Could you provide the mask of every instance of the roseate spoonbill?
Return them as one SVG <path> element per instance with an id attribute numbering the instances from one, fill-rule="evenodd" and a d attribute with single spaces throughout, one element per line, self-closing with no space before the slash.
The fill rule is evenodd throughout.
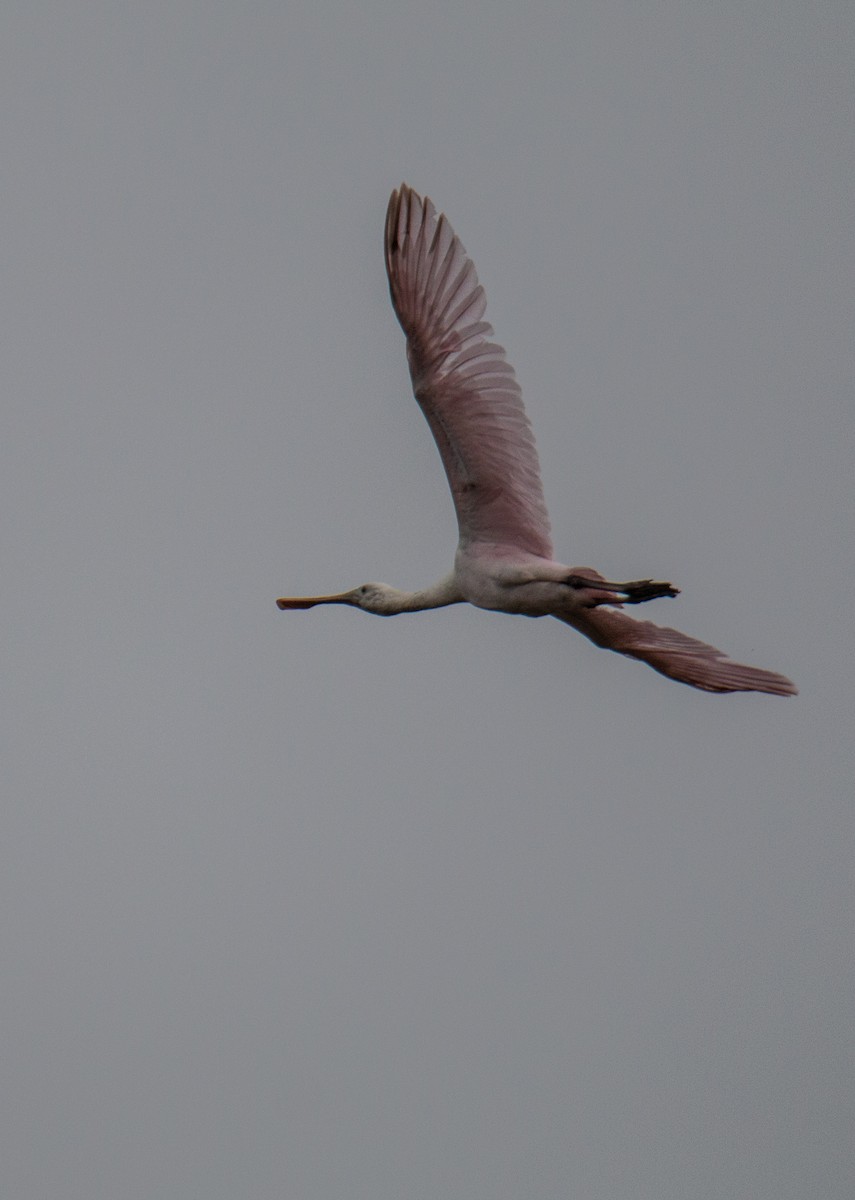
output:
<path id="1" fill-rule="evenodd" d="M 486 303 L 474 266 L 444 215 L 438 215 L 431 201 L 403 185 L 391 195 L 385 224 L 385 258 L 392 303 L 406 337 L 408 359 L 414 393 L 437 443 L 453 497 L 460 533 L 453 571 L 429 589 L 406 593 L 382 583 L 369 583 L 339 594 L 278 599 L 279 609 L 305 609 L 322 604 L 346 604 L 383 617 L 467 602 L 479 608 L 536 617 L 551 615 L 574 627 L 597 645 L 643 661 L 665 676 L 709 692 L 757 691 L 779 695 L 794 695 L 798 689 L 784 676 L 733 661 L 716 648 L 671 629 L 632 618 L 622 606 L 679 594 L 670 583 L 645 580 L 612 584 L 591 568 L 569 568 L 554 560 L 536 449 L 515 376 L 502 347 L 491 341 L 493 329 L 484 319 Z"/>

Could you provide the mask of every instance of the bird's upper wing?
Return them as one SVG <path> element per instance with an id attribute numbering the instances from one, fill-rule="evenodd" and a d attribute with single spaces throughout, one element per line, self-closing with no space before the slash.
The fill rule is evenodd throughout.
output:
<path id="1" fill-rule="evenodd" d="M 456 508 L 461 543 L 490 542 L 548 558 L 552 555 L 549 521 L 543 494 L 536 448 L 517 382 L 502 347 L 489 340 L 494 331 L 483 319 L 486 303 L 474 266 L 444 215 L 438 215 L 431 201 L 404 185 L 390 196 L 385 233 L 385 258 L 393 306 L 407 338 L 407 353 L 414 393 L 427 419 L 441 455 Z"/>
<path id="2" fill-rule="evenodd" d="M 714 647 L 671 628 L 658 626 L 651 622 L 638 620 L 621 610 L 602 605 L 592 608 L 579 610 L 571 615 L 560 618 L 590 638 L 595 644 L 644 661 L 661 674 L 702 690 L 721 693 L 741 691 L 754 691 L 780 695 L 797 695 L 797 688 L 790 680 L 779 674 L 736 662 Z"/>

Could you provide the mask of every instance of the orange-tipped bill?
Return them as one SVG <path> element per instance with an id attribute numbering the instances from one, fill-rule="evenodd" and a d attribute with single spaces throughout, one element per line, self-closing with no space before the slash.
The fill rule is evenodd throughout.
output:
<path id="1" fill-rule="evenodd" d="M 324 604 L 353 604 L 352 592 L 314 597 L 289 597 L 281 598 L 276 601 L 279 610 L 295 610 L 308 609 L 314 606 Z"/>

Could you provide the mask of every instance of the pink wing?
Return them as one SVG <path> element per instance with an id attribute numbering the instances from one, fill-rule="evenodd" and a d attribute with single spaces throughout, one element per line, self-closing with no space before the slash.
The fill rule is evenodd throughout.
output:
<path id="1" fill-rule="evenodd" d="M 514 374 L 502 347 L 488 340 L 494 331 L 483 319 L 486 303 L 474 266 L 443 214 L 439 216 L 429 198 L 422 199 L 404 184 L 391 195 L 386 219 L 385 258 L 393 306 L 406 336 L 408 358 L 414 393 L 427 419 L 439 449 L 454 500 L 461 543 L 489 542 L 551 559 L 550 529 L 534 440 Z"/>
<path id="2" fill-rule="evenodd" d="M 757 691 L 778 695 L 796 695 L 798 690 L 791 681 L 782 675 L 736 662 L 714 647 L 671 628 L 661 627 L 649 621 L 640 621 L 624 612 L 608 606 L 599 606 L 580 610 L 571 617 L 560 618 L 584 634 L 597 645 L 644 661 L 661 674 L 699 689 L 711 692 Z"/>

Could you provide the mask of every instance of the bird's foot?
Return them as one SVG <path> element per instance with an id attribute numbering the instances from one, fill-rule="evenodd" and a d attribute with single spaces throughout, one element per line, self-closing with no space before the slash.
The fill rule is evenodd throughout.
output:
<path id="1" fill-rule="evenodd" d="M 564 582 L 578 594 L 583 607 L 595 607 L 602 604 L 619 606 L 625 604 L 637 604 L 661 597 L 673 597 L 679 594 L 679 590 L 669 583 L 650 580 L 644 580 L 619 583 L 606 581 L 596 572 L 588 568 L 581 568 L 569 575 Z"/>
<path id="2" fill-rule="evenodd" d="M 617 586 L 621 594 L 621 602 L 632 604 L 640 603 L 660 597 L 676 597 L 679 593 L 679 589 L 667 582 L 658 582 L 650 580 L 642 580 L 625 583 Z"/>

